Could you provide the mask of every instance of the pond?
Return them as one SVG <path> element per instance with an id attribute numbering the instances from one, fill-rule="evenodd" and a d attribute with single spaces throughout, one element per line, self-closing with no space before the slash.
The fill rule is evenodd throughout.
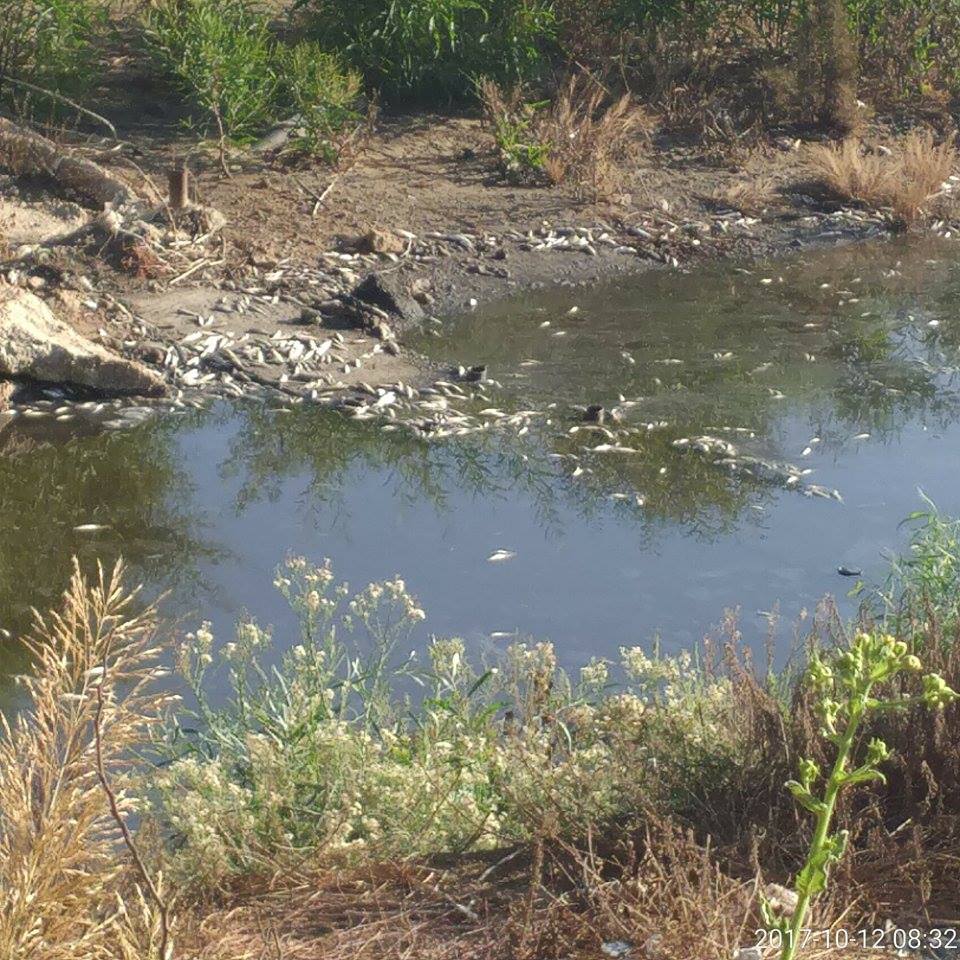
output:
<path id="1" fill-rule="evenodd" d="M 660 636 L 667 649 L 693 644 L 736 607 L 748 642 L 761 642 L 778 607 L 786 645 L 795 619 L 827 593 L 844 595 L 854 581 L 837 575 L 840 566 L 883 577 L 883 552 L 903 544 L 897 521 L 921 505 L 920 488 L 946 513 L 960 513 L 960 316 L 960 263 L 951 245 L 888 244 L 801 254 L 745 269 L 727 263 L 685 274 L 664 271 L 589 289 L 563 287 L 483 308 L 422 336 L 415 347 L 437 360 L 487 365 L 498 410 L 536 410 L 530 431 L 503 430 L 430 441 L 315 407 L 277 408 L 245 402 L 189 411 L 120 432 L 50 438 L 41 422 L 22 427 L 0 459 L 0 626 L 15 636 L 29 624 L 29 609 L 56 603 L 76 553 L 84 564 L 123 556 L 151 594 L 165 592 L 164 609 L 186 629 L 209 618 L 222 639 L 239 613 L 248 611 L 283 634 L 291 619 L 271 584 L 275 567 L 290 553 L 332 558 L 337 574 L 355 586 L 399 572 L 428 612 L 424 632 L 462 636 L 478 648 L 493 651 L 516 634 L 552 639 L 567 666 Z M 0 703 L 13 696 L 9 676 L 24 664 L 16 642 L 0 642 Z M 616 409 L 615 440 L 584 423 L 584 405 Z M 734 445 L 736 456 L 721 458 L 692 449 L 703 435 Z M 743 463 L 787 465 L 787 474 L 738 469 Z"/>

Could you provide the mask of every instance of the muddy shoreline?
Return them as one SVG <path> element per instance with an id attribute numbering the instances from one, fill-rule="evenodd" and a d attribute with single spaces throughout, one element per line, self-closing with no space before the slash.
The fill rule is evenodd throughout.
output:
<path id="1" fill-rule="evenodd" d="M 552 286 L 582 287 L 659 270 L 692 272 L 701 264 L 720 260 L 747 271 L 762 260 L 811 248 L 892 237 L 891 222 L 882 214 L 847 208 L 826 209 L 816 200 L 785 188 L 762 209 L 719 203 L 690 192 L 690 174 L 680 170 L 671 191 L 661 179 L 659 203 L 586 209 L 559 194 L 530 189 L 522 216 L 515 207 L 519 191 L 501 192 L 487 184 L 479 188 L 452 177 L 434 196 L 415 171 L 383 179 L 385 200 L 405 189 L 399 210 L 380 207 L 381 221 L 364 230 L 363 201 L 380 172 L 372 169 L 347 172 L 355 180 L 338 186 L 344 195 L 329 211 L 310 199 L 276 207 L 288 216 L 275 238 L 270 233 L 277 210 L 267 206 L 258 230 L 249 221 L 249 206 L 236 206 L 238 186 L 254 192 L 273 182 L 250 169 L 231 181 L 212 180 L 207 195 L 224 204 L 224 225 L 197 238 L 182 230 L 150 230 L 152 249 L 138 250 L 133 275 L 108 262 L 98 235 L 62 244 L 63 217 L 75 231 L 84 210 L 9 178 L 0 187 L 0 220 L 12 223 L 16 245 L 2 265 L 6 281 L 42 297 L 70 326 L 112 352 L 154 370 L 164 378 L 173 405 L 206 397 L 271 396 L 283 403 L 315 402 L 349 409 L 352 415 L 388 414 L 395 398 L 437 389 L 436 380 L 455 383 L 469 375 L 463 369 L 441 369 L 406 348 L 408 333 L 457 318 L 484 304 Z M 39 401 L 90 401 L 89 395 L 72 397 L 62 384 L 35 384 L 8 397 L 7 425 Z M 796 166 L 791 155 L 757 159 L 756 171 Z M 699 188 L 715 184 L 714 195 L 728 178 L 723 171 L 699 171 Z M 933 231 L 949 237 L 952 225 L 940 222 Z M 464 190 L 470 194 L 471 216 L 464 219 Z M 490 229 L 492 222 L 517 225 Z"/>

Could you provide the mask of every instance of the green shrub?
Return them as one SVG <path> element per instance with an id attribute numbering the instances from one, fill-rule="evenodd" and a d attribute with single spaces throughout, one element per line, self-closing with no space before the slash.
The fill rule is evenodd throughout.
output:
<path id="1" fill-rule="evenodd" d="M 627 686 L 611 691 L 607 662 L 591 661 L 575 682 L 558 668 L 552 644 L 514 644 L 494 667 L 478 668 L 468 661 L 463 640 L 432 639 L 425 659 L 397 657 L 424 613 L 399 577 L 353 593 L 335 582 L 330 566 L 292 559 L 277 574 L 276 584 L 300 619 L 300 636 L 274 669 L 264 667 L 273 637 L 252 621 L 244 621 L 219 653 L 229 674 L 230 704 L 217 710 L 208 699 L 215 641 L 207 625 L 188 637 L 177 664 L 196 696 L 199 722 L 182 713 L 160 748 L 168 762 L 150 778 L 154 815 L 174 851 L 171 869 L 185 883 L 212 887 L 234 876 L 286 868 L 303 861 L 338 863 L 493 847 L 544 834 L 580 837 L 588 827 L 632 806 L 638 795 L 652 796 L 665 777 L 703 777 L 705 757 L 715 764 L 732 755 L 729 681 L 707 677 L 688 656 L 650 657 L 637 647 L 621 651 Z"/>
<path id="2" fill-rule="evenodd" d="M 243 0 L 158 0 L 149 9 L 146 26 L 148 47 L 161 69 L 173 77 L 178 87 L 209 115 L 219 135 L 239 139 L 250 137 L 276 116 L 278 84 L 275 68 L 275 43 L 271 35 L 267 16 Z"/>
<path id="3" fill-rule="evenodd" d="M 473 92 L 471 77 L 483 75 L 509 83 L 530 77 L 542 66 L 544 53 L 554 38 L 554 14 L 551 0 L 351 0 L 302 0 L 312 29 L 326 47 L 343 51 L 372 85 L 382 89 L 384 95 L 466 96 Z"/>
<path id="4" fill-rule="evenodd" d="M 290 104 L 291 111 L 299 120 L 299 131 L 293 145 L 304 153 L 322 156 L 329 160 L 336 159 L 335 142 L 338 134 L 346 125 L 360 119 L 357 110 L 362 81 L 358 74 L 344 68 L 338 57 L 326 52 L 315 42 L 303 41 L 288 48 L 282 48 L 280 78 L 281 92 L 285 101 Z"/>
<path id="5" fill-rule="evenodd" d="M 14 99 L 21 108 L 42 104 L 49 108 L 52 102 L 13 83 L 4 82 L 4 77 L 23 81 L 67 95 L 79 96 L 87 89 L 94 76 L 94 41 L 105 24 L 105 7 L 88 0 L 0 0 L 0 90 L 8 101 Z"/>

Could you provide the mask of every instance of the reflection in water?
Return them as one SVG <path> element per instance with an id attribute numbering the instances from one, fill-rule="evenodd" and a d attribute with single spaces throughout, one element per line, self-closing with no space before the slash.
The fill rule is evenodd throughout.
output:
<path id="1" fill-rule="evenodd" d="M 738 273 L 728 266 L 688 276 L 662 273 L 613 288 L 552 292 L 481 311 L 420 346 L 436 358 L 486 363 L 503 388 L 496 401 L 504 410 L 539 409 L 543 415 L 523 438 L 492 431 L 434 443 L 315 408 L 278 409 L 246 402 L 152 423 L 133 431 L 46 445 L 16 442 L 0 455 L 0 627 L 22 631 L 32 606 L 49 607 L 65 585 L 71 554 L 108 563 L 122 553 L 152 592 L 169 590 L 168 611 L 212 617 L 221 632 L 244 607 L 283 627 L 284 612 L 270 585 L 272 571 L 287 550 L 334 558 L 339 572 L 358 582 L 402 572 L 431 615 L 428 629 L 491 644 L 491 634 L 517 629 L 554 638 L 570 662 L 663 632 L 668 645 L 695 641 L 727 604 L 743 602 L 745 623 L 782 597 L 786 619 L 837 584 L 837 564 L 868 568 L 893 541 L 896 521 L 916 506 L 916 487 L 921 484 L 947 512 L 960 512 L 955 476 L 960 464 L 957 377 L 960 325 L 952 306 L 960 289 L 960 266 L 889 245 L 869 251 L 832 251 Z M 704 434 L 724 437 L 744 454 L 810 469 L 812 481 L 843 491 L 845 504 L 813 499 L 745 477 L 675 446 L 674 440 Z M 597 442 L 582 431 L 582 406 L 593 402 L 620 409 L 633 454 L 587 452 Z M 16 645 L 0 646 L 0 674 L 17 669 Z M 486 558 L 503 547 L 518 555 L 504 564 L 489 564 Z M 83 524 L 105 524 L 101 533 L 78 533 Z"/>
<path id="2" fill-rule="evenodd" d="M 32 624 L 31 608 L 45 611 L 58 603 L 67 582 L 73 555 L 86 567 L 101 562 L 110 566 L 123 554 L 134 577 L 149 584 L 152 591 L 173 590 L 183 597 L 197 589 L 200 565 L 221 559 L 197 516 L 191 513 L 192 483 L 188 464 L 180 463 L 174 439 L 178 430 L 196 429 L 200 415 L 183 420 L 155 423 L 134 432 L 88 437 L 57 445 L 28 440 L 9 441 L 0 455 L 0 627 L 17 635 Z M 0 676 L 23 666 L 16 644 L 0 644 Z M 103 530 L 77 531 L 77 527 L 94 524 Z"/>

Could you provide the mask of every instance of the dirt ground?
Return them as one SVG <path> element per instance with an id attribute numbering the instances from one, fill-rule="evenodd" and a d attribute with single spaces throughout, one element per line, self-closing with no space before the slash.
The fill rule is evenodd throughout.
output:
<path id="1" fill-rule="evenodd" d="M 424 313 L 440 317 L 461 313 L 477 303 L 549 283 L 586 284 L 608 277 L 652 269 L 686 269 L 710 257 L 756 258 L 815 243 L 837 243 L 885 233 L 883 217 L 839 208 L 809 196 L 804 183 L 807 145 L 795 138 L 770 132 L 750 145 L 705 146 L 674 137 L 642 142 L 620 172 L 621 188 L 606 200 L 587 203 L 570 187 L 508 183 L 498 168 L 492 137 L 477 114 L 381 116 L 337 169 L 323 164 L 292 164 L 283 157 L 248 149 L 230 151 L 226 176 L 213 147 L 184 132 L 175 105 L 148 95 L 133 81 L 120 89 L 108 79 L 104 110 L 117 124 L 120 141 L 80 134 L 60 135 L 65 147 L 95 161 L 162 214 L 168 171 L 181 159 L 191 168 L 195 202 L 223 213 L 226 224 L 206 237 L 203 251 L 179 240 L 160 250 L 160 260 L 110 256 L 100 241 L 69 242 L 69 235 L 99 215 L 41 181 L 27 183 L 0 176 L 0 228 L 7 253 L 0 269 L 48 300 L 80 330 L 147 362 L 189 335 L 187 327 L 227 290 L 251 291 L 259 298 L 258 315 L 225 332 L 235 337 L 281 334 L 302 323 L 301 306 L 315 307 L 315 325 L 329 327 L 328 304 L 350 302 L 355 284 L 371 273 L 390 275 L 406 289 L 419 286 Z M 383 346 L 360 322 L 348 337 L 344 331 L 325 363 L 333 365 L 322 381 L 334 389 L 416 380 L 416 358 Z M 372 229 L 386 233 L 393 248 L 359 252 L 357 242 Z M 403 317 L 390 323 L 403 341 Z M 213 313 L 219 330 L 230 312 Z M 878 127 L 871 136 L 881 142 L 886 132 Z"/>
<path id="2" fill-rule="evenodd" d="M 375 131 L 337 171 L 321 165 L 297 168 L 246 153 L 233 156 L 231 177 L 223 177 L 211 151 L 197 152 L 195 143 L 179 140 L 138 142 L 140 168 L 162 187 L 165 169 L 175 157 L 187 154 L 196 175 L 198 199 L 221 210 L 229 221 L 224 233 L 238 252 L 259 256 L 308 257 L 346 242 L 375 227 L 421 234 L 432 232 L 496 233 L 511 229 L 523 232 L 544 226 L 629 221 L 648 211 L 675 221 L 703 218 L 726 204 L 726 194 L 761 194 L 764 205 L 754 211 L 754 199 L 748 204 L 751 213 L 766 210 L 769 217 L 796 215 L 800 209 L 789 188 L 800 180 L 804 162 L 802 144 L 786 137 L 719 162 L 715 154 L 679 146 L 647 146 L 622 171 L 623 189 L 600 203 L 580 200 L 572 187 L 510 184 L 499 174 L 489 132 L 477 116 L 425 114 L 380 118 Z M 150 186 L 125 160 L 107 157 L 99 161 L 149 194 Z"/>

